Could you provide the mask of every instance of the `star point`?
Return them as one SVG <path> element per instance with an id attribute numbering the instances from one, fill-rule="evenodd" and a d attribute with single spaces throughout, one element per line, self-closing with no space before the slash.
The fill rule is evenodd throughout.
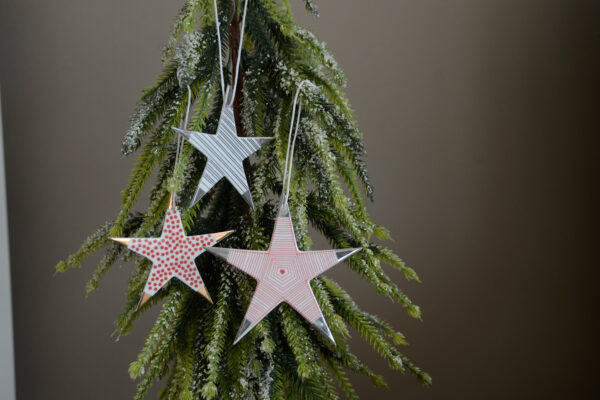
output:
<path id="1" fill-rule="evenodd" d="M 215 236 L 215 240 L 218 241 L 219 241 L 227 237 L 233 233 L 234 231 L 235 230 L 230 230 L 228 231 L 220 232 L 212 234 Z"/>
<path id="2" fill-rule="evenodd" d="M 323 316 L 321 316 L 314 322 L 312 324 L 315 328 L 325 335 L 329 340 L 335 344 L 335 340 Z"/>
<path id="3" fill-rule="evenodd" d="M 212 304 L 213 304 L 212 298 L 210 296 L 205 286 L 202 286 L 197 292 L 204 297 Z"/>
<path id="4" fill-rule="evenodd" d="M 251 321 L 245 318 L 244 318 L 236 335 L 236 337 L 233 344 L 235 345 L 236 344 L 251 330 L 254 325 Z"/>
<path id="5" fill-rule="evenodd" d="M 130 241 L 130 239 L 128 238 L 112 238 L 110 239 L 116 242 L 120 243 L 126 246 L 128 246 Z"/>
<path id="6" fill-rule="evenodd" d="M 140 299 L 136 308 L 136 310 L 139 310 L 152 296 L 146 293 L 143 293 Z"/>

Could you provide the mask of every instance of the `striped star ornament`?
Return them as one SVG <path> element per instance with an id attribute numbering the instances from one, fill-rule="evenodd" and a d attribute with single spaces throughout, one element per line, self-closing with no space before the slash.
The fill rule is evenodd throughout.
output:
<path id="1" fill-rule="evenodd" d="M 264 137 L 237 137 L 233 106 L 226 101 L 223 106 L 216 134 L 211 134 L 172 128 L 182 135 L 198 150 L 208 159 L 193 199 L 192 205 L 197 203 L 203 196 L 223 178 L 228 180 L 252 208 L 254 208 L 252 198 L 243 165 L 243 161 L 258 150 L 265 144 L 274 138 Z"/>
<path id="2" fill-rule="evenodd" d="M 310 285 L 310 280 L 357 252 L 360 248 L 318 251 L 300 251 L 299 252 L 287 203 L 283 202 L 274 229 L 268 251 L 257 251 L 211 247 L 206 249 L 211 253 L 222 258 L 235 267 L 256 279 L 257 286 L 241 326 L 237 334 L 234 344 L 243 337 L 271 311 L 282 302 L 286 302 L 296 310 L 317 329 L 334 342 L 333 337 L 326 322 Z"/>
<path id="3" fill-rule="evenodd" d="M 186 236 L 184 230 L 179 212 L 172 202 L 166 214 L 162 233 L 159 238 L 111 238 L 122 244 L 127 245 L 129 249 L 151 260 L 153 264 L 137 308 L 144 304 L 161 288 L 172 278 L 175 277 L 197 292 L 211 301 L 210 297 L 194 261 L 206 249 L 229 235 L 232 231 L 222 232 L 202 235 Z"/>

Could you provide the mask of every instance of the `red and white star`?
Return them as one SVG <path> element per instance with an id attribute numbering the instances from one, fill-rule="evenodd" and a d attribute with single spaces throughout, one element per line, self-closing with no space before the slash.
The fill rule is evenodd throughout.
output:
<path id="1" fill-rule="evenodd" d="M 167 211 L 161 236 L 157 238 L 111 238 L 114 240 L 127 246 L 131 250 L 151 260 L 153 264 L 141 298 L 137 308 L 144 304 L 174 276 L 212 302 L 201 276 L 195 264 L 194 260 L 208 248 L 229 235 L 232 231 L 190 236 L 186 237 L 179 212 L 176 207 L 172 206 Z"/>
<path id="2" fill-rule="evenodd" d="M 256 251 L 213 247 L 206 250 L 222 258 L 235 267 L 256 279 L 258 284 L 234 343 L 235 344 L 279 304 L 285 301 L 331 340 L 334 340 L 321 311 L 310 285 L 312 279 L 358 251 L 360 248 L 336 250 L 314 251 L 299 251 L 297 245 L 287 204 L 283 204 L 276 222 L 269 249 L 265 251 Z"/>

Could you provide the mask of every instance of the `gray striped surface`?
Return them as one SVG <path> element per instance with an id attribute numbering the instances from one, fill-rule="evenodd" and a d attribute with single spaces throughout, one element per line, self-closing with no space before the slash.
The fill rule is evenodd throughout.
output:
<path id="1" fill-rule="evenodd" d="M 222 109 L 216 134 L 210 134 L 193 131 L 189 131 L 173 128 L 178 132 L 184 135 L 192 145 L 206 156 L 207 162 L 193 199 L 192 205 L 197 203 L 211 188 L 223 178 L 227 179 L 244 198 L 249 205 L 254 208 L 250 191 L 243 165 L 243 161 L 273 138 L 264 137 L 258 138 L 237 136 L 236 125 L 233 107 L 225 104 Z"/>

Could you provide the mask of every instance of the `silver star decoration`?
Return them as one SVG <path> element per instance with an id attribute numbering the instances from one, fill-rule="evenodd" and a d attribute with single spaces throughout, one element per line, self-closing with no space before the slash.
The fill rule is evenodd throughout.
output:
<path id="1" fill-rule="evenodd" d="M 196 204 L 203 196 L 223 178 L 227 179 L 243 197 L 250 206 L 254 208 L 252 198 L 243 165 L 243 161 L 258 150 L 269 141 L 275 139 L 268 137 L 237 137 L 236 125 L 233 107 L 226 101 L 223 106 L 216 134 L 211 134 L 172 128 L 183 136 L 208 159 L 191 204 Z"/>

